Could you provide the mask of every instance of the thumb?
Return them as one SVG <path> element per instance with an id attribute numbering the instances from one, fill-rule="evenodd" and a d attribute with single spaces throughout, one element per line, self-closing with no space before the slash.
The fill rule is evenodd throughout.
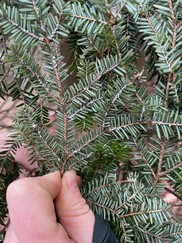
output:
<path id="1" fill-rule="evenodd" d="M 94 214 L 89 207 L 85 200 L 82 196 L 79 189 L 77 177 L 76 172 L 72 170 L 65 173 L 62 179 L 60 193 L 56 200 L 56 209 L 60 223 L 61 223 L 67 232 L 71 239 L 72 239 L 78 243 L 92 243 L 93 233 L 95 218 Z"/>

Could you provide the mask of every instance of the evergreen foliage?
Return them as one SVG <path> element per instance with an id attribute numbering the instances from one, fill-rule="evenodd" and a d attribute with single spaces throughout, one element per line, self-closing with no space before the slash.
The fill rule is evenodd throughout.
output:
<path id="1" fill-rule="evenodd" d="M 182 195 L 182 150 L 181 146 L 182 130 L 182 82 L 182 41 L 181 37 L 182 27 L 182 0 L 78 0 L 74 1 L 52 0 L 13 0 L 0 2 L 0 21 L 2 48 L 0 55 L 1 59 L 0 96 L 4 98 L 8 96 L 22 101 L 14 123 L 15 131 L 8 142 L 9 146 L 1 153 L 0 162 L 0 207 L 0 224 L 2 224 L 7 214 L 5 195 L 6 188 L 11 181 L 17 178 L 21 168 L 13 162 L 13 154 L 19 146 L 23 145 L 29 149 L 31 156 L 31 160 L 39 163 L 37 174 L 44 174 L 58 169 L 62 173 L 71 168 L 75 169 L 84 179 L 82 192 L 92 209 L 110 222 L 120 242 L 181 242 L 182 236 L 182 225 L 171 217 L 170 206 L 163 202 L 161 198 L 161 193 L 164 187 L 160 180 L 171 180 L 174 185 L 176 192 Z M 71 66 L 76 76 L 74 84 L 65 89 L 65 83 L 72 69 L 66 68 L 59 44 L 59 39 L 63 39 L 68 43 L 70 55 L 72 62 Z M 47 105 L 51 103 L 57 106 L 55 122 L 50 121 Z M 142 52 L 145 56 L 145 62 L 139 72 L 137 68 L 137 61 Z M 56 124 L 56 135 L 52 136 L 48 130 Z M 148 92 L 147 85 L 151 81 L 153 85 L 153 92 Z"/>

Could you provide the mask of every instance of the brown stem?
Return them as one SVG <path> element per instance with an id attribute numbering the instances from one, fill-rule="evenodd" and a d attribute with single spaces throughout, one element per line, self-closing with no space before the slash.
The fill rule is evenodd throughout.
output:
<path id="1" fill-rule="evenodd" d="M 167 80 L 165 94 L 165 99 L 164 104 L 166 109 L 168 107 L 168 103 L 169 91 L 169 83 L 171 79 L 172 73 L 170 73 Z"/>
<path id="2" fill-rule="evenodd" d="M 140 154 L 143 160 L 150 170 L 152 174 L 152 175 L 155 179 L 156 176 L 152 168 L 148 162 L 140 149 L 138 148 L 136 140 L 133 138 L 133 141 L 137 150 L 140 151 Z"/>
<path id="3" fill-rule="evenodd" d="M 128 1 L 129 0 L 125 0 L 122 4 L 121 6 L 117 11 L 113 22 L 115 23 L 117 20 L 118 16 L 122 10 L 125 6 Z"/>
<path id="4" fill-rule="evenodd" d="M 174 48 L 176 43 L 177 29 L 176 20 L 175 15 L 173 10 L 172 1 L 173 0 L 168 0 L 169 8 L 170 8 L 170 12 L 172 20 L 174 32 L 173 33 L 173 37 L 172 48 Z"/>
<path id="5" fill-rule="evenodd" d="M 165 148 L 166 141 L 163 141 L 161 148 L 159 160 L 157 174 L 160 174 L 161 170 L 163 157 Z"/>
<path id="6" fill-rule="evenodd" d="M 160 173 L 160 176 L 164 176 L 168 173 L 172 172 L 173 170 L 178 168 L 182 166 L 182 162 L 180 162 L 180 163 L 174 166 L 168 170 Z"/>
<path id="7" fill-rule="evenodd" d="M 156 177 L 154 183 L 155 186 L 156 184 L 157 183 L 161 173 L 162 167 L 163 158 L 165 150 L 166 141 L 165 139 L 162 143 L 160 153 L 159 159 L 157 172 Z"/>

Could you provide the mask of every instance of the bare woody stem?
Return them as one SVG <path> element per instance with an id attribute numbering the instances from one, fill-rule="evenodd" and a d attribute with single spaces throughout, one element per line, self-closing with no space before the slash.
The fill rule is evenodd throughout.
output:
<path id="1" fill-rule="evenodd" d="M 153 185 L 154 187 L 156 185 L 161 175 L 162 166 L 164 153 L 165 151 L 166 140 L 165 139 L 162 143 L 160 153 L 158 164 L 157 173 L 155 176 L 155 179 Z"/>

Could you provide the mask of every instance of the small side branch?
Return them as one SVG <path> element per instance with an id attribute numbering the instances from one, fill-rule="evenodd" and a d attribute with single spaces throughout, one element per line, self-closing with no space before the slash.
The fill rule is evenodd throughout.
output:
<path id="1" fill-rule="evenodd" d="M 141 149 L 138 148 L 137 143 L 135 139 L 133 139 L 133 141 L 137 150 L 140 151 L 140 154 L 145 164 L 147 165 L 151 172 L 153 177 L 155 178 L 156 175 L 155 174 L 152 168 L 146 159 L 141 150 Z"/>
<path id="2" fill-rule="evenodd" d="M 178 168 L 182 166 L 182 162 L 180 162 L 180 163 L 163 172 L 159 174 L 161 175 L 159 176 L 164 176 L 169 173 Z"/>
<path id="3" fill-rule="evenodd" d="M 172 126 L 182 127 L 182 124 L 180 123 L 172 123 L 168 122 L 154 121 L 135 121 L 137 122 L 130 123 L 123 125 L 115 127 L 109 129 L 109 132 L 120 130 L 131 126 L 144 125 L 148 125 L 150 126 L 153 125 L 151 126 L 156 125 L 164 125 L 168 126 L 167 125 L 171 127 Z"/>
<path id="4" fill-rule="evenodd" d="M 115 17 L 113 22 L 116 23 L 118 17 L 122 10 L 125 6 L 128 1 L 129 0 L 125 0 L 121 5 L 121 6 L 116 12 Z"/>
<path id="5" fill-rule="evenodd" d="M 175 15 L 173 10 L 172 1 L 173 0 L 168 0 L 168 2 L 170 10 L 171 17 L 173 26 L 174 33 L 173 31 L 173 37 L 172 48 L 174 48 L 176 43 L 177 29 L 176 20 Z"/>
<path id="6" fill-rule="evenodd" d="M 173 73 L 170 73 L 167 80 L 165 94 L 165 99 L 164 104 L 165 108 L 168 108 L 168 104 L 169 92 L 169 84 L 170 82 L 173 78 Z"/>
<path id="7" fill-rule="evenodd" d="M 165 139 L 162 143 L 160 153 L 158 164 L 157 175 L 156 173 L 155 179 L 153 185 L 154 187 L 156 185 L 161 175 L 162 166 L 164 153 L 165 151 L 166 140 Z"/>
<path id="8" fill-rule="evenodd" d="M 160 41 L 160 34 L 156 28 L 152 23 L 150 19 L 151 18 L 146 17 L 146 21 L 147 21 L 151 29 L 154 33 L 156 38 L 156 41 L 164 58 L 166 64 L 169 69 L 170 73 L 172 73 L 172 68 L 170 63 L 168 59 L 168 57 L 165 51 L 163 46 Z"/>

